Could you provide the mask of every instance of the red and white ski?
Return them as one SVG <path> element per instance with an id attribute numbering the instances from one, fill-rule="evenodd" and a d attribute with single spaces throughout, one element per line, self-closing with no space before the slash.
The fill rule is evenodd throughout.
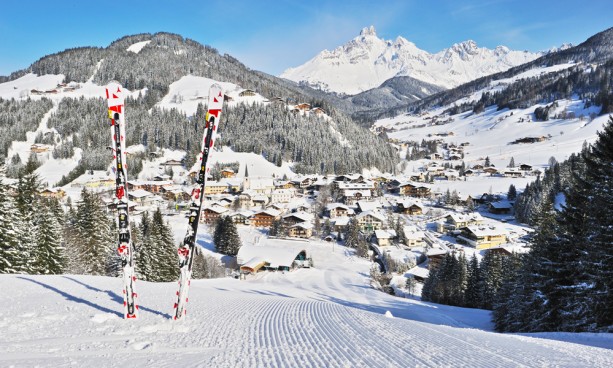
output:
<path id="1" fill-rule="evenodd" d="M 121 258 L 124 286 L 124 318 L 129 319 L 137 318 L 138 307 L 136 303 L 135 280 L 136 282 L 134 251 L 130 230 L 126 156 L 125 151 L 125 134 L 124 103 L 123 89 L 118 82 L 110 82 L 105 90 L 108 103 L 108 115 L 111 124 L 112 150 L 115 165 L 114 169 L 116 176 L 115 204 L 117 209 L 118 239 L 118 246 L 117 250 Z"/>
<path id="2" fill-rule="evenodd" d="M 207 171 L 208 173 L 207 163 L 210 152 L 213 147 L 223 106 L 224 96 L 222 89 L 218 84 L 214 84 L 210 87 L 209 94 L 208 109 L 205 120 L 205 127 L 201 150 L 199 158 L 199 171 L 196 181 L 198 185 L 192 190 L 191 197 L 191 204 L 189 210 L 189 227 L 182 243 L 178 250 L 180 272 L 179 289 L 176 294 L 177 296 L 177 301 L 174 305 L 174 320 L 180 319 L 185 316 L 194 257 L 197 232 L 200 218 Z"/>

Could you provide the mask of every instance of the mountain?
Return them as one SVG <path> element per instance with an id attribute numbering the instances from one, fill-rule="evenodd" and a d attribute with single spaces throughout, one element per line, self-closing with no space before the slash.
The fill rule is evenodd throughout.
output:
<path id="1" fill-rule="evenodd" d="M 17 98 L 0 115 L 0 159 L 13 159 L 16 151 L 10 149 L 12 142 L 26 140 L 26 131 L 38 131 L 36 144 L 43 141 L 43 134 L 54 134 L 55 138 L 44 137 L 55 157 L 70 159 L 77 148 L 82 150 L 79 169 L 105 170 L 108 164 L 107 137 L 100 134 L 100 119 L 104 117 L 103 87 L 109 80 L 117 80 L 132 93 L 132 100 L 127 101 L 128 145 L 144 144 L 148 152 L 161 148 L 186 151 L 187 165 L 196 157 L 203 126 L 191 123 L 198 105 L 205 100 L 206 87 L 214 82 L 223 83 L 232 101 L 224 113 L 225 119 L 220 129 L 222 142 L 235 151 L 255 152 L 280 167 L 285 162 L 298 172 L 347 173 L 373 168 L 390 172 L 397 161 L 393 149 L 382 140 L 356 124 L 336 106 L 351 112 L 351 103 L 335 96 L 326 94 L 268 74 L 251 70 L 230 55 L 221 55 L 213 48 L 175 34 L 157 33 L 127 36 L 113 42 L 106 48 L 84 47 L 67 50 L 43 57 L 27 68 L 0 79 L 0 98 Z M 322 108 L 325 114 L 291 113 L 292 107 L 301 103 Z M 29 110 L 27 124 L 15 114 L 9 112 L 13 110 Z M 238 95 L 245 89 L 253 90 L 258 96 L 251 98 Z M 54 105 L 37 102 L 51 99 Z M 140 158 L 138 163 L 131 165 L 135 169 L 140 168 Z M 282 104 L 272 104 L 272 99 Z M 344 157 L 343 163 L 336 157 Z"/>
<path id="2" fill-rule="evenodd" d="M 396 76 L 409 76 L 417 80 L 445 88 L 452 88 L 477 78 L 505 70 L 509 68 L 535 59 L 543 54 L 524 51 L 513 51 L 503 46 L 499 46 L 492 50 L 485 48 L 479 48 L 475 42 L 471 40 L 456 44 L 435 54 L 431 54 L 418 48 L 415 44 L 400 36 L 395 41 L 379 39 L 373 26 L 362 29 L 359 36 L 332 51 L 325 50 L 301 66 L 290 68 L 282 73 L 281 77 L 323 90 L 352 95 L 380 86 L 385 81 Z"/>

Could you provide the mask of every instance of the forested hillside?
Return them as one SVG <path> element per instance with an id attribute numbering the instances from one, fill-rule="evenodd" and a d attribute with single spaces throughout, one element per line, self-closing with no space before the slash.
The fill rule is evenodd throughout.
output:
<path id="1" fill-rule="evenodd" d="M 150 152 L 162 147 L 187 151 L 186 164 L 188 169 L 199 146 L 203 127 L 198 120 L 177 111 L 158 108 L 156 104 L 168 93 L 170 84 L 187 75 L 206 77 L 217 81 L 230 82 L 245 88 L 251 89 L 268 98 L 279 97 L 291 103 L 305 102 L 324 109 L 333 120 L 290 114 L 287 108 L 274 108 L 256 104 L 227 108 L 222 122 L 223 142 L 237 151 L 256 152 L 279 166 L 283 160 L 293 162 L 295 171 L 306 172 L 346 173 L 376 167 L 383 171 L 392 171 L 397 159 L 390 147 L 381 139 L 375 137 L 365 129 L 359 127 L 338 109 L 352 110 L 350 102 L 259 72 L 254 72 L 229 55 L 221 55 L 213 48 L 173 34 L 159 33 L 128 36 L 113 42 L 108 48 L 77 48 L 43 57 L 26 70 L 14 73 L 1 81 L 13 80 L 30 72 L 38 74 L 63 74 L 65 83 L 72 81 L 82 83 L 91 80 L 99 85 L 104 85 L 110 80 L 118 80 L 126 89 L 142 91 L 138 98 L 126 100 L 127 144 L 143 144 Z M 103 99 L 63 98 L 50 118 L 47 126 L 57 129 L 58 136 L 46 139 L 46 143 L 54 145 L 54 157 L 71 158 L 75 148 L 83 149 L 83 158 L 72 176 L 89 169 L 104 169 L 108 164 L 109 153 L 105 151 L 107 146 L 105 115 L 106 103 Z M 52 107 L 48 100 L 43 106 L 40 102 L 5 102 L 16 112 L 3 117 L 2 128 L 17 127 L 10 136 L 11 140 L 22 139 L 23 129 L 34 131 L 43 113 Z M 138 173 L 143 155 L 135 155 L 131 158 L 133 174 Z M 129 46 L 141 42 L 149 42 L 138 52 L 128 51 Z M 6 155 L 10 141 L 0 140 L 1 154 Z M 27 115 L 27 124 L 22 122 L 19 114 Z M 39 113 L 24 110 L 28 106 Z"/>

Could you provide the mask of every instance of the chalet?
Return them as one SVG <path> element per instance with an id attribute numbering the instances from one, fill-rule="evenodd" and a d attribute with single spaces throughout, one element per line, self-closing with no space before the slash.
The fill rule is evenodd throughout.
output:
<path id="1" fill-rule="evenodd" d="M 397 237 L 395 230 L 375 230 L 374 232 L 376 241 L 379 246 L 384 246 L 391 245 L 393 239 Z"/>
<path id="2" fill-rule="evenodd" d="M 514 168 L 508 168 L 503 171 L 503 175 L 506 177 L 512 177 L 516 178 L 525 176 L 524 175 L 524 172 L 518 169 Z"/>
<path id="3" fill-rule="evenodd" d="M 234 224 L 249 225 L 250 223 L 250 219 L 254 212 L 250 211 L 241 211 L 239 212 L 233 212 L 228 215 L 232 220 Z"/>
<path id="4" fill-rule="evenodd" d="M 129 201 L 130 201 L 142 206 L 148 205 L 152 203 L 154 195 L 150 192 L 142 189 L 138 189 L 136 190 L 129 190 L 128 193 Z"/>
<path id="5" fill-rule="evenodd" d="M 55 198 L 59 199 L 63 198 L 66 194 L 64 190 L 60 188 L 46 188 L 39 192 L 39 194 L 43 197 Z"/>
<path id="6" fill-rule="evenodd" d="M 519 170 L 526 172 L 529 172 L 533 170 L 533 167 L 531 165 L 527 164 L 520 164 L 519 166 Z"/>
<path id="7" fill-rule="evenodd" d="M 423 185 L 417 185 L 409 183 L 404 183 L 399 186 L 399 194 L 404 196 L 408 196 L 422 198 L 431 197 L 431 189 Z"/>
<path id="8" fill-rule="evenodd" d="M 340 234 L 344 233 L 349 223 L 350 219 L 349 217 L 335 217 L 333 221 L 333 227 L 334 231 Z"/>
<path id="9" fill-rule="evenodd" d="M 512 211 L 513 207 L 513 206 L 510 202 L 506 201 L 501 201 L 497 202 L 493 202 L 489 204 L 488 209 L 490 213 L 497 214 L 508 214 Z"/>
<path id="10" fill-rule="evenodd" d="M 329 216 L 331 219 L 341 217 L 346 217 L 354 214 L 354 210 L 345 205 L 337 203 L 327 204 L 327 209 L 329 213 Z"/>
<path id="11" fill-rule="evenodd" d="M 493 175 L 498 174 L 499 170 L 494 167 L 487 167 L 483 169 L 483 172 L 489 174 L 489 175 Z"/>
<path id="12" fill-rule="evenodd" d="M 461 154 L 456 153 L 452 153 L 448 156 L 448 160 L 453 161 L 457 161 L 462 160 L 462 158 Z"/>
<path id="13" fill-rule="evenodd" d="M 109 179 L 96 179 L 86 182 L 84 186 L 88 188 L 114 188 L 116 184 L 114 179 L 107 178 Z"/>
<path id="14" fill-rule="evenodd" d="M 258 207 L 264 208 L 269 202 L 269 198 L 265 195 L 256 195 L 251 198 L 253 205 L 253 206 Z"/>
<path id="15" fill-rule="evenodd" d="M 255 227 L 261 227 L 270 228 L 275 220 L 279 218 L 280 212 L 270 209 L 266 210 L 261 210 L 254 213 L 250 220 L 251 225 Z"/>
<path id="16" fill-rule="evenodd" d="M 278 211 L 279 211 L 280 214 L 285 213 L 287 210 L 286 206 L 284 204 L 276 203 L 272 203 L 266 207 L 269 209 L 272 209 Z"/>
<path id="17" fill-rule="evenodd" d="M 313 215 L 310 214 L 305 212 L 292 212 L 294 213 L 289 213 L 282 216 L 282 221 L 287 225 L 291 226 L 300 223 L 310 223 L 313 219 Z"/>
<path id="18" fill-rule="evenodd" d="M 365 200 L 369 200 L 373 197 L 370 190 L 344 190 L 343 193 L 343 202 L 347 205 L 352 205 L 356 203 L 358 201 Z"/>
<path id="19" fill-rule="evenodd" d="M 476 171 L 472 169 L 466 169 L 464 172 L 464 176 L 474 176 L 476 173 Z"/>
<path id="20" fill-rule="evenodd" d="M 221 177 L 224 178 L 231 178 L 236 176 L 236 173 L 231 169 L 222 169 L 221 172 Z"/>
<path id="21" fill-rule="evenodd" d="M 207 206 L 202 209 L 200 218 L 200 222 L 207 224 L 212 224 L 216 222 L 220 217 L 228 212 L 227 208 L 219 206 Z"/>
<path id="22" fill-rule="evenodd" d="M 381 229 L 385 220 L 384 216 L 375 212 L 369 211 L 367 212 L 363 212 L 356 216 L 357 221 L 361 230 L 366 233 L 370 233 L 376 230 Z"/>
<path id="23" fill-rule="evenodd" d="M 402 201 L 398 201 L 396 205 L 396 209 L 398 213 L 410 215 L 422 215 L 424 211 L 424 209 L 423 205 L 413 201 L 403 200 Z"/>
<path id="24" fill-rule="evenodd" d="M 273 182 L 276 189 L 290 189 L 294 188 L 294 187 L 291 182 L 292 181 L 284 180 L 276 180 Z"/>
<path id="25" fill-rule="evenodd" d="M 313 225 L 309 223 L 297 223 L 297 224 L 290 226 L 288 230 L 288 236 L 290 237 L 307 239 L 311 237 L 313 232 Z"/>
<path id="26" fill-rule="evenodd" d="M 425 232 L 420 230 L 415 226 L 404 226 L 402 230 L 404 234 L 405 241 L 405 245 L 411 248 L 418 247 L 423 247 L 425 244 L 424 240 L 425 236 Z"/>
<path id="27" fill-rule="evenodd" d="M 482 216 L 477 212 L 466 214 L 452 213 L 446 216 L 444 222 L 437 222 L 437 231 L 440 232 L 457 230 L 464 227 L 471 225 L 481 225 L 484 220 Z"/>
<path id="28" fill-rule="evenodd" d="M 448 170 L 443 173 L 443 178 L 447 180 L 452 181 L 458 180 L 459 176 L 459 172 L 456 170 Z"/>
<path id="29" fill-rule="evenodd" d="M 283 240 L 282 243 L 273 239 L 267 239 L 265 244 L 261 245 L 253 245 L 247 244 L 242 246 L 239 250 L 237 256 L 237 260 L 242 274 L 254 274 L 261 270 L 288 271 L 292 269 L 304 267 L 310 267 L 310 256 L 306 249 L 304 241 L 291 241 Z"/>
<path id="30" fill-rule="evenodd" d="M 423 182 L 425 182 L 426 178 L 424 172 L 419 172 L 417 173 L 412 173 L 409 175 L 409 179 L 412 181 Z"/>
<path id="31" fill-rule="evenodd" d="M 484 168 L 484 166 L 480 164 L 475 164 L 477 165 L 473 165 L 472 168 L 474 170 L 483 170 Z"/>
<path id="32" fill-rule="evenodd" d="M 435 152 L 429 155 L 426 155 L 425 158 L 431 160 L 438 160 L 442 159 L 442 155 L 438 153 Z"/>
<path id="33" fill-rule="evenodd" d="M 274 105 L 285 105 L 285 100 L 283 98 L 279 97 L 274 97 L 270 99 L 269 100 L 268 102 Z"/>
<path id="34" fill-rule="evenodd" d="M 357 211 L 358 213 L 370 211 L 376 211 L 380 210 L 383 206 L 383 204 L 379 201 L 372 201 L 362 200 L 356 202 L 357 206 Z"/>
<path id="35" fill-rule="evenodd" d="M 295 189 L 291 188 L 293 189 L 274 189 L 271 194 L 271 202 L 274 203 L 287 203 L 291 201 L 295 196 Z"/>
<path id="36" fill-rule="evenodd" d="M 239 97 L 251 97 L 256 95 L 255 91 L 249 89 L 245 89 L 239 93 Z"/>
<path id="37" fill-rule="evenodd" d="M 513 254 L 512 248 L 499 245 L 497 246 L 491 247 L 487 249 L 487 252 L 490 253 L 490 252 L 499 254 L 503 256 L 509 256 Z"/>
<path id="38" fill-rule="evenodd" d="M 30 151 L 33 153 L 41 153 L 48 152 L 50 147 L 46 145 L 40 144 L 33 144 L 32 146 L 31 144 Z"/>
<path id="39" fill-rule="evenodd" d="M 432 249 L 428 251 L 426 255 L 428 260 L 428 270 L 431 271 L 437 269 L 440 264 L 445 256 L 446 256 L 448 252 L 444 250 L 440 249 Z"/>
<path id="40" fill-rule="evenodd" d="M 484 226 L 470 225 L 461 229 L 462 233 L 457 237 L 458 241 L 463 242 L 478 249 L 487 249 L 507 242 L 507 231 L 492 226 L 488 227 Z"/>
<path id="41" fill-rule="evenodd" d="M 296 188 L 299 189 L 304 190 L 311 186 L 314 181 L 312 178 L 306 177 L 305 178 L 295 179 L 291 181 L 292 185 Z"/>

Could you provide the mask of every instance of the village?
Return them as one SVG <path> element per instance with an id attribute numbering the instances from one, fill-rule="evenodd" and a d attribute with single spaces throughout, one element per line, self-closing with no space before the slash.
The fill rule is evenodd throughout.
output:
<path id="1" fill-rule="evenodd" d="M 264 271 L 286 271 L 316 265 L 317 259 L 312 259 L 306 244 L 313 241 L 343 246 L 348 228 L 353 220 L 359 227 L 359 237 L 368 243 L 368 256 L 384 272 L 393 274 L 398 285 L 411 278 L 417 282 L 417 293 L 430 272 L 447 253 L 463 253 L 468 257 L 475 254 L 480 258 L 487 252 L 498 252 L 506 255 L 527 251 L 525 238 L 532 230 L 514 223 L 512 202 L 505 194 L 486 192 L 477 195 L 438 189 L 436 183 L 459 184 L 468 179 L 493 181 L 508 178 L 536 179 L 540 172 L 525 164 L 505 169 L 475 165 L 460 172 L 441 164 L 442 158 L 432 154 L 415 173 L 398 175 L 297 175 L 293 177 L 261 177 L 248 164 L 235 162 L 215 166 L 207 178 L 202 211 L 200 217 L 201 233 L 211 232 L 217 221 L 228 216 L 242 234 L 256 234 L 257 241 L 244 239 L 233 266 L 240 269 L 240 277 L 249 279 Z M 182 160 L 161 156 L 157 160 L 157 170 L 149 170 L 150 179 L 128 180 L 130 210 L 133 217 L 160 207 L 168 221 L 176 227 L 177 239 L 183 234 L 196 172 L 184 170 Z M 115 182 L 107 172 L 88 172 L 63 188 L 45 188 L 40 195 L 60 198 L 77 197 L 83 188 L 100 194 L 110 214 L 114 209 L 113 194 Z M 462 153 L 453 147 L 446 147 L 452 155 Z M 32 146 L 32 153 L 41 148 Z"/>

